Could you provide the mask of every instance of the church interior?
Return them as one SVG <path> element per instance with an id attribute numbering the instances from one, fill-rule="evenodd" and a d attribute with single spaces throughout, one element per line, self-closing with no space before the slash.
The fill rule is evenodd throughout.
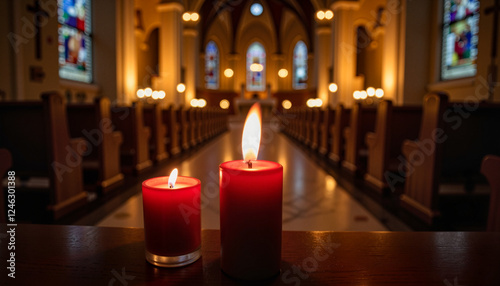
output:
<path id="1" fill-rule="evenodd" d="M 2 285 L 26 285 L 35 277 L 44 285 L 88 285 L 95 283 L 113 285 L 333 285 L 500 285 L 500 246 L 500 81 L 499 0 L 20 0 L 0 1 L 0 165 L 0 244 Z"/>

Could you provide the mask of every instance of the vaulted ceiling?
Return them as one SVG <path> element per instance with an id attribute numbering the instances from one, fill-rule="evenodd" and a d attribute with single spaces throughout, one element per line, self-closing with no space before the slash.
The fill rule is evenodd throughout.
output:
<path id="1" fill-rule="evenodd" d="M 293 13 L 301 22 L 308 34 L 309 38 L 309 44 L 313 44 L 315 8 L 311 0 L 205 0 L 199 11 L 201 18 L 201 41 L 204 42 L 207 33 L 211 25 L 216 19 L 219 14 L 225 11 L 230 11 L 232 18 L 232 25 L 233 39 L 235 39 L 240 20 L 244 12 L 245 7 L 248 7 L 249 2 L 266 2 L 266 3 L 270 10 L 274 27 L 277 34 L 278 42 L 280 38 L 280 26 L 284 12 L 287 10 Z M 235 44 L 233 40 L 232 52 L 235 52 Z M 280 49 L 281 45 L 278 45 L 278 49 Z M 282 52 L 278 50 L 277 53 Z"/>

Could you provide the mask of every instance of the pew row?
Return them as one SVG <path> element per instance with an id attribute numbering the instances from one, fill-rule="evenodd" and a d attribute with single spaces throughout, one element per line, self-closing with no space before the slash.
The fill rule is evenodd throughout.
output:
<path id="1" fill-rule="evenodd" d="M 16 184 L 16 220 L 37 221 L 56 220 L 86 204 L 87 200 L 87 194 L 83 188 L 81 154 L 87 151 L 85 141 L 81 138 L 70 138 L 67 125 L 66 108 L 62 97 L 56 93 L 43 93 L 42 101 L 8 102 L 0 102 L 0 148 L 8 149 L 12 156 L 12 168 L 16 173 L 16 179 L 20 180 Z"/>
<path id="2" fill-rule="evenodd" d="M 373 131 L 375 126 L 376 109 L 371 107 L 363 107 L 361 103 L 355 103 L 351 111 L 349 127 L 345 127 L 343 132 L 344 140 L 345 157 L 341 164 L 344 169 L 353 174 L 363 174 L 366 169 L 368 150 L 364 139 L 367 133 Z"/>
<path id="3" fill-rule="evenodd" d="M 330 130 L 331 150 L 328 156 L 331 161 L 335 164 L 339 164 L 344 160 L 345 154 L 344 148 L 345 144 L 344 130 L 349 124 L 349 120 L 351 113 L 351 109 L 346 109 L 342 104 L 338 104 L 336 108 L 335 113 L 335 117 L 334 124 L 330 126 Z"/>
<path id="4" fill-rule="evenodd" d="M 95 186 L 99 189 L 104 192 L 122 183 L 124 178 L 120 168 L 120 147 L 123 141 L 123 134 L 119 131 L 114 131 L 111 119 L 111 108 L 109 98 L 100 97 L 102 98 L 96 98 L 93 104 L 68 104 L 67 108 L 68 124 L 71 137 L 81 137 L 85 138 L 89 150 L 83 157 L 82 167 L 84 174 L 84 183 L 91 188 Z"/>
<path id="5" fill-rule="evenodd" d="M 180 142 L 180 135 L 179 137 L 180 130 L 180 126 L 177 121 L 176 111 L 173 104 L 166 109 L 162 110 L 163 122 L 167 127 L 167 150 L 171 156 L 175 156 L 179 154 L 181 150 L 179 142 Z"/>
<path id="6" fill-rule="evenodd" d="M 319 152 L 321 155 L 326 156 L 331 150 L 331 135 L 329 131 L 331 126 L 334 124 L 335 114 L 335 110 L 328 107 L 328 108 L 322 111 L 323 114 L 321 124 L 319 131 L 320 131 L 320 135 L 319 142 L 320 140 Z"/>
<path id="7" fill-rule="evenodd" d="M 137 175 L 152 166 L 152 162 L 149 156 L 149 139 L 151 135 L 151 128 L 144 126 L 143 106 L 142 102 L 135 102 L 132 107 L 120 106 L 113 107 L 111 110 L 113 124 L 117 127 L 115 128 L 123 133 L 123 143 L 120 148 L 122 172 L 126 174 L 133 174 Z"/>
<path id="8" fill-rule="evenodd" d="M 476 186 L 484 182 L 484 178 L 480 173 L 481 159 L 488 154 L 500 155 L 500 104 L 474 103 L 457 103 L 449 104 L 447 95 L 440 93 L 432 93 L 424 97 L 422 118 L 418 141 L 405 140 L 402 147 L 406 162 L 407 174 L 405 180 L 404 194 L 400 197 L 402 207 L 429 225 L 441 214 L 438 205 L 440 188 L 450 184 L 458 184 L 455 189 L 466 194 L 472 192 Z"/>
<path id="9" fill-rule="evenodd" d="M 481 172 L 487 179 L 489 183 L 491 191 L 488 218 L 487 231 L 498 232 L 500 231 L 500 157 L 496 156 L 488 155 L 483 159 L 481 167 Z"/>
<path id="10" fill-rule="evenodd" d="M 144 125 L 148 127 L 151 131 L 151 136 L 149 139 L 148 150 L 149 148 L 149 157 L 154 163 L 158 163 L 168 158 L 168 154 L 166 150 L 167 140 L 167 128 L 163 121 L 162 114 L 162 110 L 159 104 L 152 105 L 144 106 Z"/>
<path id="11" fill-rule="evenodd" d="M 418 137 L 422 112 L 422 108 L 415 106 L 393 106 L 392 101 L 384 100 L 379 103 L 375 123 L 375 128 L 374 132 L 368 132 L 365 137 L 365 142 L 368 148 L 368 154 L 367 171 L 364 177 L 369 186 L 370 186 L 381 194 L 390 187 L 394 192 L 395 186 L 393 185 L 389 186 L 387 179 L 391 177 L 389 173 L 398 173 L 398 168 L 401 160 L 401 145 L 405 139 L 414 140 Z"/>

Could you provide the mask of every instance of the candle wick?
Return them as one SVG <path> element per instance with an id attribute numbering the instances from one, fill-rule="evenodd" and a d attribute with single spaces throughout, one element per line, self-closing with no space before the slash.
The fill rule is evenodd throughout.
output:
<path id="1" fill-rule="evenodd" d="M 169 184 L 169 188 L 171 188 L 172 190 L 173 186 L 172 184 L 171 184 Z"/>
<path id="2" fill-rule="evenodd" d="M 248 164 L 248 168 L 252 168 L 252 162 L 250 160 L 246 163 Z"/>

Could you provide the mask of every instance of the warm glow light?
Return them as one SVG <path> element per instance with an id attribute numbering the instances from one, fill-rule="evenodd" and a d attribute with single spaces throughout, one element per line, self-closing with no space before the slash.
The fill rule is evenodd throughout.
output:
<path id="1" fill-rule="evenodd" d="M 278 73 L 279 77 L 284 78 L 286 78 L 288 75 L 288 70 L 286 69 L 280 69 Z"/>
<path id="2" fill-rule="evenodd" d="M 229 78 L 233 77 L 234 73 L 234 71 L 232 69 L 228 68 L 224 71 L 224 75 L 228 78 Z"/>
<path id="3" fill-rule="evenodd" d="M 371 97 L 373 97 L 374 96 L 376 91 L 375 90 L 373 87 L 368 87 L 366 91 L 368 96 Z"/>
<path id="4" fill-rule="evenodd" d="M 359 100 L 360 98 L 360 92 L 358 91 L 354 91 L 353 95 L 354 99 Z"/>
<path id="5" fill-rule="evenodd" d="M 179 93 L 183 93 L 186 89 L 186 87 L 183 83 L 179 83 L 177 86 L 177 90 Z"/>
<path id="6" fill-rule="evenodd" d="M 189 21 L 191 20 L 191 16 L 190 13 L 187 12 L 182 15 L 182 19 L 185 21 Z"/>
<path id="7" fill-rule="evenodd" d="M 262 65 L 258 63 L 254 63 L 250 65 L 250 70 L 253 72 L 259 72 L 263 71 L 263 65 Z"/>
<path id="8" fill-rule="evenodd" d="M 282 103 L 282 106 L 283 108 L 288 110 L 289 109 L 292 107 L 292 103 L 288 100 L 284 100 Z"/>
<path id="9" fill-rule="evenodd" d="M 316 15 L 319 20 L 323 20 L 325 17 L 325 15 L 324 11 L 318 11 Z"/>
<path id="10" fill-rule="evenodd" d="M 159 91 L 159 97 L 158 95 L 159 99 L 163 99 L 167 96 L 166 95 L 165 91 Z"/>
<path id="11" fill-rule="evenodd" d="M 170 188 L 174 188 L 175 186 L 176 180 L 178 176 L 178 169 L 176 168 L 174 168 L 170 174 L 168 181 L 168 184 Z"/>
<path id="12" fill-rule="evenodd" d="M 323 101 L 319 98 L 318 98 L 316 99 L 315 100 L 315 107 L 321 107 L 323 105 Z"/>
<path id="13" fill-rule="evenodd" d="M 366 99 L 367 97 L 367 92 L 365 91 L 360 91 L 360 99 Z"/>
<path id="14" fill-rule="evenodd" d="M 226 99 L 224 99 L 220 101 L 220 107 L 223 109 L 228 109 L 230 105 L 230 102 Z"/>
<path id="15" fill-rule="evenodd" d="M 142 89 L 137 90 L 137 94 L 136 92 L 138 98 L 143 98 L 145 94 L 145 91 Z"/>
<path id="16" fill-rule="evenodd" d="M 313 101 L 315 100 L 311 98 L 307 100 L 306 105 L 311 108 L 314 107 L 315 102 Z"/>
<path id="17" fill-rule="evenodd" d="M 376 88 L 375 96 L 378 98 L 382 98 L 384 96 L 384 92 L 383 89 L 379 88 L 377 90 Z"/>
<path id="18" fill-rule="evenodd" d="M 150 97 L 152 95 L 152 91 L 153 92 L 151 88 L 146 88 L 145 91 L 145 95 L 146 97 Z"/>
<path id="19" fill-rule="evenodd" d="M 207 103 L 205 99 L 199 99 L 198 102 L 198 107 L 203 108 L 207 105 Z"/>
<path id="20" fill-rule="evenodd" d="M 337 84 L 333 83 L 332 82 L 329 86 L 329 88 L 330 92 L 334 93 L 335 92 L 339 89 L 338 88 Z"/>
<path id="21" fill-rule="evenodd" d="M 195 12 L 190 15 L 190 19 L 195 22 L 199 20 L 199 14 Z"/>
<path id="22" fill-rule="evenodd" d="M 193 107 L 197 107 L 199 106 L 199 102 L 198 99 L 194 98 L 190 101 L 190 105 Z"/>
<path id="23" fill-rule="evenodd" d="M 324 14 L 324 16 L 327 20 L 331 20 L 333 18 L 334 14 L 331 10 L 327 10 Z"/>
<path id="24" fill-rule="evenodd" d="M 261 111 L 259 103 L 253 104 L 248 113 L 245 123 L 243 131 L 242 140 L 242 149 L 245 162 L 258 159 L 257 158 L 260 145 L 261 135 Z"/>
<path id="25" fill-rule="evenodd" d="M 153 91 L 152 96 L 152 98 L 156 100 L 157 99 L 159 98 L 159 92 L 157 91 Z"/>

